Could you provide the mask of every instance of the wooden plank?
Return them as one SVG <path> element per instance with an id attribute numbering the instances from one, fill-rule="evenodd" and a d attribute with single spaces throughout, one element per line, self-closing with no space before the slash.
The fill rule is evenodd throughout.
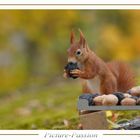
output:
<path id="1" fill-rule="evenodd" d="M 80 115 L 80 119 L 83 129 L 85 129 L 90 130 L 88 129 L 93 130 L 107 130 L 108 128 L 108 123 L 106 117 L 106 115 L 104 111 L 97 111 L 99 112 L 95 112 L 86 114 Z"/>
<path id="2" fill-rule="evenodd" d="M 93 111 L 102 110 L 140 110 L 140 105 L 134 106 L 119 106 L 121 105 L 117 106 L 119 105 L 115 106 L 90 106 L 88 105 L 88 101 L 85 99 L 80 99 L 79 101 L 78 99 L 78 103 L 77 106 L 78 110 L 89 110 Z"/>

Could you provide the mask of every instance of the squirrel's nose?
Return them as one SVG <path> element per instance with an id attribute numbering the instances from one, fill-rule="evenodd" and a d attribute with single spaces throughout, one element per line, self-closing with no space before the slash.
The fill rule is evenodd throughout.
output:
<path id="1" fill-rule="evenodd" d="M 68 63 L 77 63 L 77 62 L 76 58 L 72 57 L 71 57 L 69 58 L 68 59 Z"/>

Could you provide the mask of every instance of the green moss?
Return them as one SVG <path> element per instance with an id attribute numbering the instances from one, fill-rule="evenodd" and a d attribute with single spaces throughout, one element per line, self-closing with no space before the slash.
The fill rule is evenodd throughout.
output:
<path id="1" fill-rule="evenodd" d="M 81 87 L 76 80 L 73 82 L 66 82 L 53 85 L 53 86 L 38 88 L 36 90 L 30 89 L 18 92 L 13 92 L 12 94 L 4 96 L 0 99 L 0 129 L 77 129 L 79 122 L 78 114 L 77 109 L 77 101 L 78 97 L 81 93 Z M 119 115 L 114 123 L 115 123 L 124 119 L 132 119 L 137 116 L 140 116 L 140 112 L 138 111 L 113 111 L 113 113 L 119 113 Z M 68 123 L 68 125 L 67 126 L 64 122 L 65 119 Z M 109 119 L 111 120 L 114 118 L 110 117 Z"/>
<path id="2" fill-rule="evenodd" d="M 32 91 L 28 90 L 23 92 L 15 93 L 9 97 L 3 97 L 5 101 L 0 103 L 0 129 L 75 129 L 77 128 L 78 120 L 78 114 L 76 108 L 77 103 L 77 99 L 80 93 L 80 87 L 77 83 L 65 82 L 67 83 L 62 83 L 54 86 L 44 87 L 35 91 Z M 67 120 L 71 123 L 70 124 L 69 126 L 65 126 L 63 120 Z M 73 91 L 74 88 L 74 93 Z"/>

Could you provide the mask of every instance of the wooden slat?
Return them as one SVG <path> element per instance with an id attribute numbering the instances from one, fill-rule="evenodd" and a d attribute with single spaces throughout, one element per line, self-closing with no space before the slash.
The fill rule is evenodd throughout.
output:
<path id="1" fill-rule="evenodd" d="M 83 129 L 88 129 L 92 130 L 90 129 L 95 130 L 107 130 L 108 128 L 108 123 L 106 119 L 106 115 L 104 111 L 97 111 L 99 112 L 95 112 L 86 114 L 80 115 L 80 120 L 83 127 Z"/>

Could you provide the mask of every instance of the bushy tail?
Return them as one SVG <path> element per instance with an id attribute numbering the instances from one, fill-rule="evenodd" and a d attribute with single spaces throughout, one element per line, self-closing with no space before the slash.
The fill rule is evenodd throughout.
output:
<path id="1" fill-rule="evenodd" d="M 125 92 L 131 88 L 135 86 L 136 83 L 135 80 L 134 72 L 132 70 L 130 66 L 125 63 L 121 62 L 115 62 L 117 61 L 108 63 L 108 65 L 113 74 L 116 76 L 117 80 L 117 87 L 118 91 L 123 92 Z"/>

